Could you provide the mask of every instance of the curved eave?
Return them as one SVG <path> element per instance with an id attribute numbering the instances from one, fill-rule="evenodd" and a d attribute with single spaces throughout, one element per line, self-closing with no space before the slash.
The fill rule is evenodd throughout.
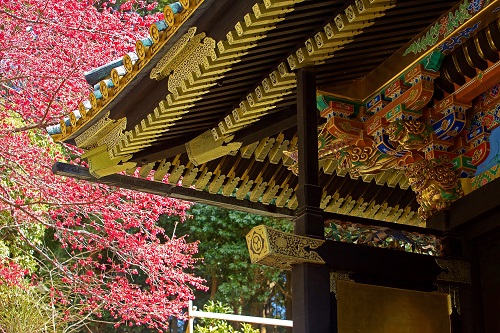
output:
<path id="1" fill-rule="evenodd" d="M 98 122 L 110 111 L 112 120 L 117 106 L 131 94 L 141 88 L 150 88 L 152 81 L 149 77 L 149 73 L 170 48 L 187 32 L 189 28 L 203 16 L 217 0 L 195 0 L 191 2 L 190 7 L 174 15 L 174 23 L 169 26 L 163 31 L 159 32 L 160 39 L 149 46 L 145 57 L 134 62 L 133 70 L 127 72 L 120 85 L 110 89 L 110 97 L 98 100 L 97 105 L 91 105 L 93 92 L 89 99 L 80 104 L 79 110 L 73 112 L 61 120 L 60 127 L 66 127 L 62 134 L 61 129 L 55 134 L 50 133 L 55 141 L 63 141 L 71 144 L 76 145 L 74 138 L 87 130 Z M 124 62 L 126 55 L 124 55 L 124 60 L 117 60 L 103 66 L 113 66 L 108 69 L 103 81 L 111 79 L 109 72 L 115 66 L 119 66 Z M 85 113 L 76 119 L 72 115 Z M 152 39 L 149 35 L 146 39 Z M 136 44 L 140 43 L 139 39 Z"/>

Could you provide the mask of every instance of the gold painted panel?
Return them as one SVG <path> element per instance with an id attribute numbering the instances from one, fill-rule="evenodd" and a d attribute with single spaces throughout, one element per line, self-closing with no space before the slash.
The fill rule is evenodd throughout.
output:
<path id="1" fill-rule="evenodd" d="M 451 333 L 451 326 L 449 316 L 450 303 L 448 294 L 414 291 L 368 285 L 339 280 L 336 284 L 337 289 L 338 315 L 338 333 Z"/>

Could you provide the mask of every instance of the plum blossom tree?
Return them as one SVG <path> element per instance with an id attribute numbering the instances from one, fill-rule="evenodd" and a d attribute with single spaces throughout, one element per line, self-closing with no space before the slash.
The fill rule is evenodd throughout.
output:
<path id="1" fill-rule="evenodd" d="M 66 322 L 65 331 L 77 331 L 90 320 L 97 320 L 104 311 L 110 314 L 117 324 L 146 325 L 165 331 L 169 316 L 183 317 L 183 309 L 193 297 L 193 289 L 204 289 L 203 280 L 193 275 L 191 269 L 196 262 L 197 244 L 186 242 L 185 238 L 165 235 L 164 230 L 156 225 L 159 215 L 166 214 L 183 216 L 190 204 L 167 198 L 107 187 L 54 176 L 50 170 L 54 161 L 73 157 L 72 163 L 84 163 L 77 158 L 80 152 L 73 147 L 54 144 L 44 130 L 46 126 L 56 123 L 65 114 L 75 109 L 89 92 L 83 73 L 121 56 L 132 49 L 135 40 L 147 34 L 147 27 L 154 21 L 161 18 L 161 13 L 142 17 L 132 10 L 136 1 L 126 2 L 125 11 L 115 8 L 108 2 L 96 4 L 91 0 L 0 0 L 0 138 L 3 142 L 0 146 L 0 284 L 9 284 L 18 287 L 39 285 L 46 288 L 50 306 L 63 314 L 57 319 Z M 39 234 L 50 233 L 60 244 L 61 248 L 55 251 Z M 19 258 L 31 257 L 35 265 L 27 265 Z M 12 251 L 1 251 L 1 247 L 22 249 L 17 254 Z"/>

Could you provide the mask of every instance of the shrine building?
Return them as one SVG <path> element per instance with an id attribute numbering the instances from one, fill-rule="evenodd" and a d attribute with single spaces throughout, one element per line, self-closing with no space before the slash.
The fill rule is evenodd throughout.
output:
<path id="1" fill-rule="evenodd" d="M 46 128 L 54 140 L 82 148 L 89 168 L 56 162 L 52 171 L 60 175 L 257 214 L 287 219 L 294 223 L 294 232 L 287 234 L 262 225 L 251 230 L 246 237 L 251 261 L 292 270 L 293 333 L 407 333 L 500 333 L 500 149 L 500 0 L 184 0 L 164 7 L 165 19 L 150 26 L 149 35 L 137 41 L 135 51 L 86 74 L 90 96 L 56 125 Z"/>

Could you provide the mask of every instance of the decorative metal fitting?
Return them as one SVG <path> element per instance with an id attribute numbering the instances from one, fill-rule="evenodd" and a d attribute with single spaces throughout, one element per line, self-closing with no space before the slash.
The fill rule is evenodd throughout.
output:
<path id="1" fill-rule="evenodd" d="M 316 239 L 287 233 L 262 225 L 253 228 L 246 236 L 247 244 L 249 250 L 251 262 L 260 264 L 290 270 L 294 264 L 306 263 L 325 264 L 324 260 L 314 251 L 309 249 L 316 249 L 324 243 L 324 240 Z"/>

